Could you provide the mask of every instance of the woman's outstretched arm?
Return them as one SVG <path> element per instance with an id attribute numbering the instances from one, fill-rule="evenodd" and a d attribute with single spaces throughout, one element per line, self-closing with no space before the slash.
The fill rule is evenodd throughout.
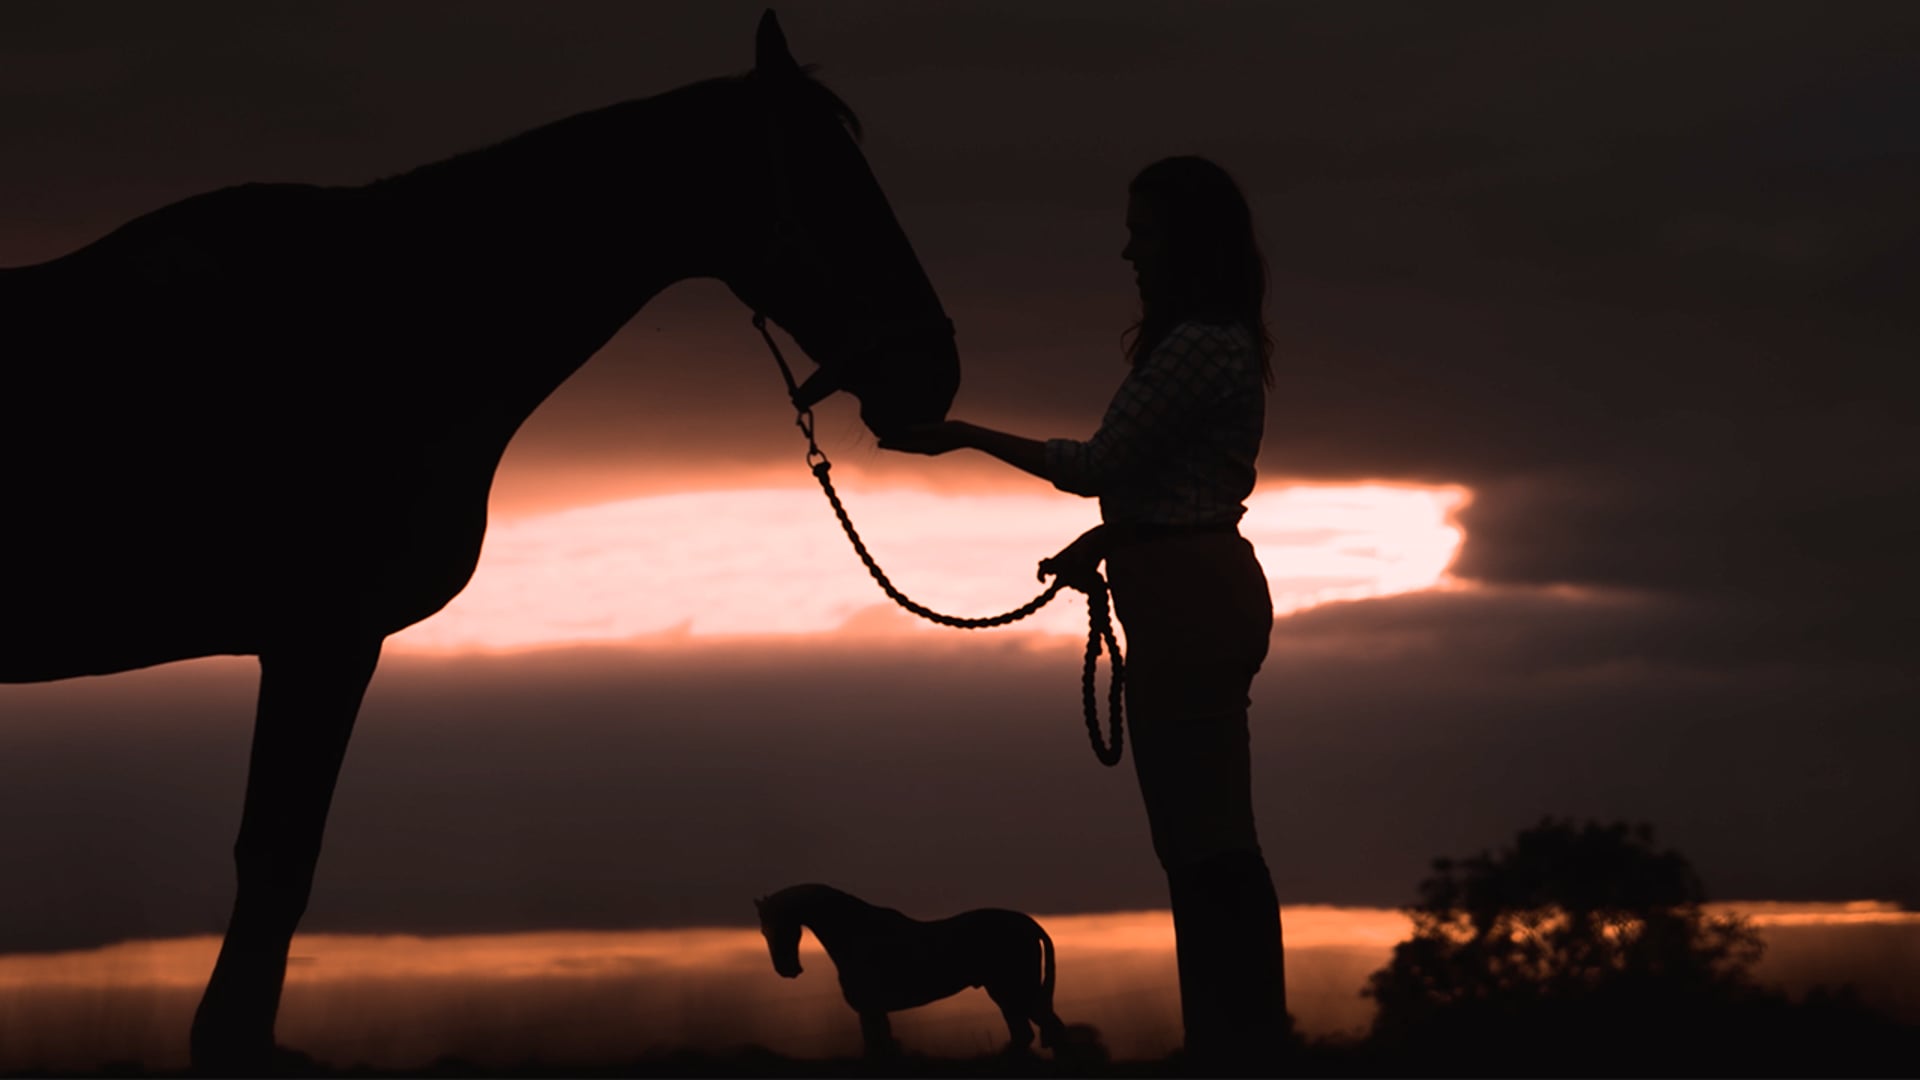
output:
<path id="1" fill-rule="evenodd" d="M 1046 472 L 1045 443 L 963 421 L 948 420 L 932 424 L 922 425 L 880 440 L 879 447 L 885 449 L 936 456 L 956 449 L 969 448 L 979 450 L 1038 478 L 1051 481 Z"/>

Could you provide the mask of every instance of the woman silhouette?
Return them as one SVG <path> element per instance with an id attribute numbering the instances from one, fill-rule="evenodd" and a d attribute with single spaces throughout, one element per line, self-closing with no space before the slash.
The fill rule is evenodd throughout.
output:
<path id="1" fill-rule="evenodd" d="M 1103 522 L 1041 566 L 1071 583 L 1088 583 L 1103 559 L 1128 647 L 1126 692 L 1135 767 L 1150 823 L 1153 846 L 1169 880 L 1187 1052 L 1197 1063 L 1222 1070 L 1266 1068 L 1287 1037 L 1280 921 L 1275 892 L 1256 837 L 1251 795 L 1248 714 L 1250 685 L 1267 652 L 1273 612 L 1267 581 L 1253 549 L 1236 529 L 1255 481 L 1272 347 L 1262 316 L 1266 273 L 1246 200 L 1230 175 L 1207 159 L 1183 155 L 1158 161 L 1139 172 L 1129 187 L 1124 257 L 1134 268 L 1143 310 L 1127 352 L 1131 367 L 1090 440 L 1028 439 L 953 419 L 883 439 L 882 448 L 927 454 L 974 448 L 1076 495 L 1098 496 Z"/>

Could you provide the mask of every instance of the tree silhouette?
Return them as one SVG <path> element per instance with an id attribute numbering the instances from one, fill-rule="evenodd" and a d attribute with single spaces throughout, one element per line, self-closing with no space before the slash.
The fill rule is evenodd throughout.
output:
<path id="1" fill-rule="evenodd" d="M 1435 860 L 1433 875 L 1421 883 L 1413 938 L 1396 946 L 1390 965 L 1372 975 L 1364 994 L 1379 1003 L 1373 1035 L 1379 1044 L 1442 1049 L 1483 1066 L 1506 1057 L 1537 1061 L 1540 1054 L 1616 1063 L 1620 1040 L 1642 1041 L 1660 1031 L 1692 1040 L 1735 1004 L 1755 997 L 1748 970 L 1763 948 L 1756 932 L 1744 917 L 1703 913 L 1704 889 L 1689 863 L 1676 852 L 1658 850 L 1649 825 L 1574 823 L 1550 818 L 1519 833 L 1512 847 L 1497 855 L 1483 853 L 1463 861 Z"/>
<path id="2" fill-rule="evenodd" d="M 1461 862 L 1435 860 L 1435 874 L 1421 883 L 1413 939 L 1397 946 L 1391 964 L 1371 977 L 1367 994 L 1378 1001 L 1383 1024 L 1461 1003 L 1579 997 L 1605 993 L 1626 983 L 1651 983 L 1686 992 L 1744 987 L 1748 968 L 1762 950 L 1756 931 L 1740 916 L 1703 914 L 1704 890 L 1689 863 L 1676 852 L 1656 850 L 1651 827 L 1547 820 L 1519 834 L 1513 847 L 1497 856 L 1484 853 Z"/>

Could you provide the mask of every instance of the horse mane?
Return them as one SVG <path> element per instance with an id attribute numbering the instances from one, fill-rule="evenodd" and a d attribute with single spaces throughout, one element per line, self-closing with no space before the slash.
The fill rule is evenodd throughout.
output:
<path id="1" fill-rule="evenodd" d="M 800 76 L 793 84 L 794 90 L 814 107 L 832 116 L 841 123 L 857 144 L 863 141 L 863 127 L 857 115 L 851 107 L 833 91 L 814 77 L 818 64 L 801 65 Z"/>
<path id="2" fill-rule="evenodd" d="M 753 71 L 739 75 L 721 76 L 700 80 L 651 96 L 623 101 L 578 113 L 508 137 L 497 142 L 377 179 L 368 187 L 383 187 L 437 177 L 446 173 L 513 158 L 532 161 L 546 158 L 545 148 L 567 144 L 580 130 L 616 120 L 631 120 L 664 107 L 704 97 L 717 97 L 756 85 Z M 783 77 L 782 93 L 792 94 L 806 107 L 834 117 L 857 143 L 863 140 L 863 127 L 852 107 L 813 75 L 819 65 L 804 65 L 796 75 Z"/>
<path id="3" fill-rule="evenodd" d="M 858 900 L 844 891 L 822 883 L 800 883 L 782 888 L 761 899 L 772 910 L 784 911 L 808 901 L 823 899 Z"/>
<path id="4" fill-rule="evenodd" d="M 815 916 L 854 911 L 888 911 L 841 889 L 821 883 L 803 883 L 785 887 L 761 899 L 765 914 L 776 921 L 798 918 L 800 912 L 805 911 Z"/>

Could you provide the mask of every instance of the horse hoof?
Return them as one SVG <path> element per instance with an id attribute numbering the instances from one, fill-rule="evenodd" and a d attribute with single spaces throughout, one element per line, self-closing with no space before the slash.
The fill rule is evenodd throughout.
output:
<path id="1" fill-rule="evenodd" d="M 334 1071 L 307 1053 L 275 1044 L 247 1047 L 227 1044 L 217 1048 L 203 1046 L 195 1048 L 190 1067 L 191 1075 L 211 1077 L 274 1077 L 281 1076 L 304 1077 L 333 1075 Z"/>
<path id="2" fill-rule="evenodd" d="M 305 1052 L 275 1044 L 272 1053 L 272 1074 L 276 1076 L 323 1076 L 336 1074 L 338 1070 L 334 1069 Z"/>
<path id="3" fill-rule="evenodd" d="M 272 1043 L 255 1044 L 226 1040 L 195 1040 L 191 1050 L 189 1070 L 193 1075 L 211 1077 L 236 1077 L 269 1075 L 274 1064 Z"/>

